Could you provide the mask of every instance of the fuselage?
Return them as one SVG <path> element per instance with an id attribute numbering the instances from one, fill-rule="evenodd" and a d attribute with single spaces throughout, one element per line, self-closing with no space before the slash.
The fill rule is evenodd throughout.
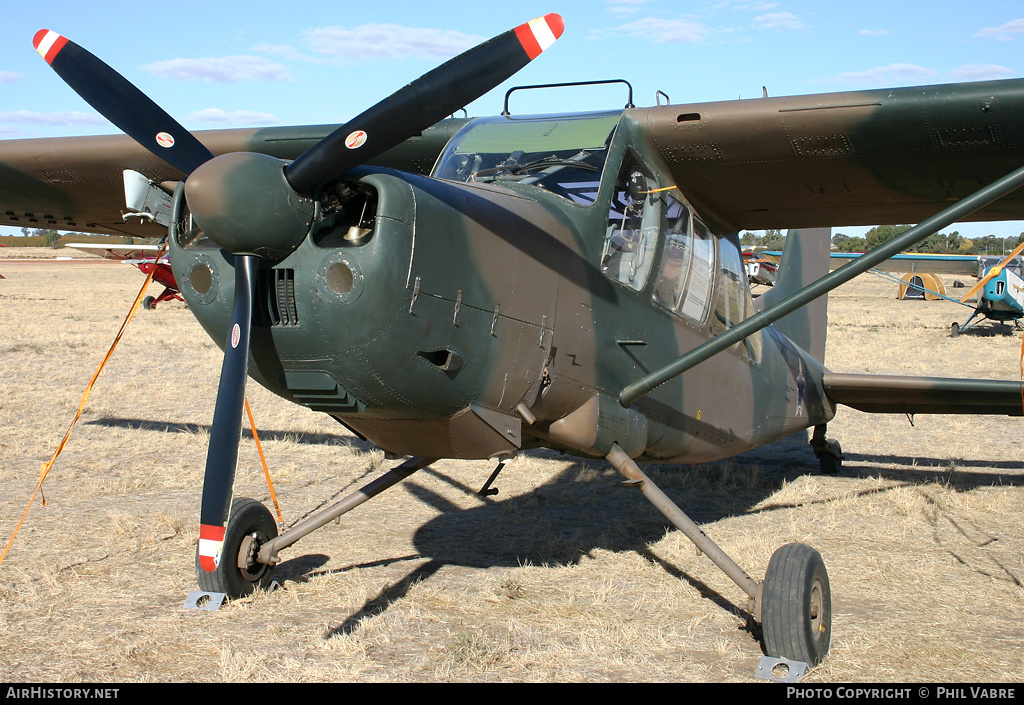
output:
<path id="1" fill-rule="evenodd" d="M 548 446 L 583 455 L 604 456 L 615 442 L 634 458 L 694 462 L 726 457 L 830 419 L 834 411 L 821 390 L 822 364 L 770 327 L 624 408 L 617 402 L 620 389 L 752 314 L 752 306 L 736 235 L 717 224 L 713 213 L 700 213 L 672 184 L 662 163 L 631 124 L 616 113 L 555 118 L 487 119 L 471 123 L 455 136 L 429 178 L 388 169 L 360 168 L 325 189 L 322 210 L 308 236 L 284 260 L 260 265 L 249 375 L 280 396 L 329 414 L 385 451 L 398 455 L 471 458 L 503 457 L 525 447 Z M 217 344 L 225 346 L 233 296 L 233 259 L 188 226 L 184 209 L 170 247 L 175 276 L 192 311 Z"/>

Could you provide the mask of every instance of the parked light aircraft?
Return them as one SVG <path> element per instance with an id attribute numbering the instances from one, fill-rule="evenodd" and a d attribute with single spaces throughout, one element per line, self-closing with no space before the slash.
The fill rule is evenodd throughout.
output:
<path id="1" fill-rule="evenodd" d="M 268 584 L 281 550 L 440 457 L 502 461 L 525 449 L 544 447 L 609 460 L 747 594 L 750 614 L 762 624 L 766 654 L 816 665 L 827 655 L 831 632 L 830 585 L 821 554 L 800 543 L 778 549 L 760 582 L 748 576 L 650 481 L 636 462 L 698 462 L 725 458 L 808 428 L 824 470 L 837 469 L 842 451 L 824 435 L 840 404 L 875 412 L 1021 414 L 1019 386 L 1012 382 L 842 374 L 825 369 L 826 292 L 957 219 L 1023 219 L 1024 152 L 1024 80 L 612 110 L 601 113 L 445 119 L 548 49 L 564 30 L 561 18 L 550 14 L 500 35 L 421 77 L 344 125 L 189 133 L 135 87 L 79 45 L 47 29 L 35 36 L 36 50 L 68 84 L 128 135 L 0 142 L 0 223 L 18 225 L 30 216 L 67 229 L 152 235 L 151 223 L 120 221 L 120 172 L 128 168 L 146 176 L 149 189 L 170 199 L 169 254 L 175 277 L 192 313 L 225 351 L 202 495 L 196 574 L 201 588 L 239 596 Z M 252 499 L 231 499 L 246 375 L 284 398 L 325 413 L 392 456 L 410 458 L 354 495 L 280 535 L 270 512 Z M 741 229 L 791 228 L 775 286 L 753 304 L 736 235 Z M 828 275 L 829 226 L 924 221 L 886 246 Z"/>
<path id="2" fill-rule="evenodd" d="M 1020 254 L 1024 249 L 1024 243 L 1004 257 L 968 255 L 954 255 L 915 253 L 903 253 L 896 255 L 872 270 L 877 273 L 890 272 L 972 274 L 980 280 L 958 299 L 951 298 L 943 292 L 930 289 L 921 282 L 911 285 L 938 298 L 956 302 L 974 310 L 964 323 L 953 322 L 950 327 L 951 337 L 957 337 L 984 320 L 1000 323 L 1013 322 L 1015 329 L 1020 327 L 1019 321 L 1024 315 L 1024 281 Z M 830 255 L 832 270 L 860 257 L 863 253 L 834 253 Z M 764 252 L 763 256 L 781 256 L 781 252 Z"/>
<path id="3" fill-rule="evenodd" d="M 156 296 L 146 296 L 141 303 L 145 309 L 153 309 L 160 303 L 170 300 L 183 301 L 172 271 L 169 257 L 158 255 L 162 248 L 158 245 L 142 244 L 118 246 L 90 243 L 67 243 L 65 246 L 93 254 L 99 254 L 105 258 L 118 261 L 135 266 L 144 274 L 153 273 L 153 280 L 164 287 L 163 291 Z"/>
<path id="4" fill-rule="evenodd" d="M 1018 256 L 1024 248 L 1024 242 L 997 264 L 993 265 L 979 258 L 979 282 L 961 297 L 961 302 L 966 302 L 976 296 L 975 310 L 963 325 L 956 322 L 951 323 L 951 336 L 955 337 L 972 328 L 981 320 L 989 320 L 1001 323 L 1012 321 L 1016 329 L 1020 327 L 1019 321 L 1024 315 L 1024 280 L 1021 275 L 1021 264 Z"/>

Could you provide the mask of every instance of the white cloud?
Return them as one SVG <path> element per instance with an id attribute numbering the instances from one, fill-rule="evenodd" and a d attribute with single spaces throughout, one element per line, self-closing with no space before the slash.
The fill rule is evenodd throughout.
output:
<path id="1" fill-rule="evenodd" d="M 779 12 L 766 14 L 754 18 L 754 27 L 761 29 L 805 29 L 806 27 L 799 19 L 796 15 L 788 12 Z"/>
<path id="2" fill-rule="evenodd" d="M 301 52 L 293 46 L 267 43 L 260 43 L 252 46 L 252 51 L 279 57 L 289 61 L 295 61 L 309 63 L 324 63 L 324 59 L 306 54 Z"/>
<path id="3" fill-rule="evenodd" d="M 184 121 L 191 123 L 203 123 L 236 126 L 272 125 L 279 122 L 276 116 L 272 114 L 254 111 L 240 110 L 229 112 L 216 108 L 210 108 L 198 111 L 184 117 Z"/>
<path id="4" fill-rule="evenodd" d="M 856 72 L 847 72 L 836 75 L 831 79 L 838 82 L 856 84 L 887 84 L 907 82 L 915 82 L 933 80 L 940 76 L 940 72 L 913 64 L 896 63 Z"/>
<path id="5" fill-rule="evenodd" d="M 982 29 L 973 36 L 983 39 L 993 39 L 999 41 L 1012 41 L 1020 34 L 1024 34 L 1024 19 L 1017 19 L 1006 23 L 998 27 L 990 27 Z"/>
<path id="6" fill-rule="evenodd" d="M 67 111 L 47 113 L 20 110 L 16 111 L 0 112 L 0 123 L 34 125 L 56 126 L 77 125 L 98 125 L 109 124 L 107 120 L 99 114 L 76 111 Z"/>
<path id="7" fill-rule="evenodd" d="M 653 0 L 604 0 L 609 12 L 613 14 L 622 15 L 633 14 L 641 10 L 643 6 Z"/>
<path id="8" fill-rule="evenodd" d="M 974 81 L 995 80 L 1014 77 L 1019 74 L 1015 71 L 1004 66 L 987 64 L 988 65 L 966 65 L 956 68 L 949 72 L 949 77 L 954 80 L 967 82 Z"/>
<path id="9" fill-rule="evenodd" d="M 483 42 L 488 38 L 450 30 L 406 27 L 395 24 L 368 24 L 350 28 L 336 26 L 320 27 L 304 32 L 306 42 L 314 52 L 354 62 L 366 59 L 425 58 L 434 60 L 451 58 Z"/>
<path id="10" fill-rule="evenodd" d="M 187 81 L 204 79 L 218 83 L 232 83 L 256 81 L 291 81 L 292 77 L 284 66 L 261 57 L 242 55 L 235 56 L 188 59 L 177 58 L 172 60 L 156 62 L 141 68 L 161 77 Z"/>
<path id="11" fill-rule="evenodd" d="M 878 29 L 874 30 L 864 29 L 857 32 L 861 36 L 882 36 L 886 35 L 891 34 L 891 30 L 887 29 Z"/>
<path id="12" fill-rule="evenodd" d="M 0 83 L 10 83 L 20 79 L 25 75 L 16 72 L 6 71 L 0 71 Z"/>
<path id="13" fill-rule="evenodd" d="M 990 64 L 984 65 L 964 65 L 945 72 L 912 64 L 890 64 L 862 71 L 842 73 L 832 77 L 831 81 L 860 85 L 887 86 L 950 82 L 966 82 L 1003 79 L 1018 76 L 1018 72 L 1003 66 Z"/>
<path id="14" fill-rule="evenodd" d="M 613 32 L 624 32 L 633 36 L 651 40 L 658 43 L 692 43 L 704 40 L 713 30 L 709 27 L 693 21 L 683 19 L 672 20 L 650 17 L 623 25 Z"/>
<path id="15" fill-rule="evenodd" d="M 740 10 L 760 12 L 776 8 L 778 4 L 777 2 L 759 1 L 750 2 L 745 0 L 732 0 L 720 3 L 714 7 L 718 9 Z"/>

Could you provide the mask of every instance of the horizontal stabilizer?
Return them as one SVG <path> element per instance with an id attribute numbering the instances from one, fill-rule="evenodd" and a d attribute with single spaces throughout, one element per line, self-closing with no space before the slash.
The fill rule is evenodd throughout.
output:
<path id="1" fill-rule="evenodd" d="M 1024 415 L 1021 383 L 1013 381 L 829 373 L 825 373 L 823 384 L 825 393 L 834 403 L 841 404 L 869 413 L 941 414 L 978 414 L 1020 416 Z"/>

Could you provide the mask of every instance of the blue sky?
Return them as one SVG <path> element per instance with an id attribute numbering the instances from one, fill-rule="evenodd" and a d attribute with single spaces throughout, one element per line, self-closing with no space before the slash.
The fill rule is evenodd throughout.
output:
<path id="1" fill-rule="evenodd" d="M 107 61 L 190 129 L 279 124 L 337 123 L 346 120 L 460 51 L 539 15 L 556 11 L 565 18 L 566 32 L 557 43 L 512 80 L 468 106 L 470 115 L 499 113 L 506 88 L 520 84 L 624 78 L 633 84 L 636 105 L 652 105 L 659 89 L 677 103 L 761 96 L 763 85 L 772 96 L 1024 76 L 1024 3 L 1003 1 L 861 2 L 845 3 L 798 0 L 563 0 L 492 2 L 391 0 L 379 3 L 309 0 L 302 2 L 183 0 L 163 5 L 115 0 L 93 3 L 41 0 L 8 4 L 0 34 L 0 139 L 108 133 L 113 128 L 65 86 L 32 49 L 31 38 L 42 27 L 62 33 Z M 514 94 L 512 112 L 562 111 L 621 107 L 626 100 L 620 88 Z M 959 227 L 961 233 L 1015 235 L 1024 230 L 1022 223 Z"/>

